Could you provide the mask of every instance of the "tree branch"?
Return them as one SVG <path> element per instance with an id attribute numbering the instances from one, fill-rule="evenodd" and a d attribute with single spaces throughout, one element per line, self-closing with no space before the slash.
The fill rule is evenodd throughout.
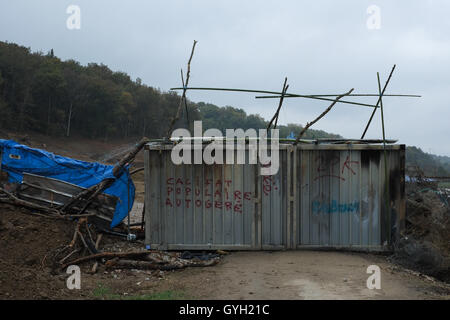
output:
<path id="1" fill-rule="evenodd" d="M 314 124 L 318 121 L 329 112 L 338 101 L 340 99 L 345 96 L 350 94 L 354 89 L 352 88 L 351 90 L 344 94 L 337 97 L 327 109 L 320 115 L 314 120 L 306 125 L 297 137 L 295 142 L 294 145 L 298 144 L 298 143 L 300 139 L 307 130 Z"/>

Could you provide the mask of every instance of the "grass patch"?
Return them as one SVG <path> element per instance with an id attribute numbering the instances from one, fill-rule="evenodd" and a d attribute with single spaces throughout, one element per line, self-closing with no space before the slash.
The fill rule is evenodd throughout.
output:
<path id="1" fill-rule="evenodd" d="M 123 295 L 115 293 L 109 288 L 101 284 L 99 284 L 97 288 L 94 289 L 92 293 L 96 298 L 108 300 L 167 300 L 188 299 L 183 292 L 169 290 L 150 294 L 134 295 Z"/>

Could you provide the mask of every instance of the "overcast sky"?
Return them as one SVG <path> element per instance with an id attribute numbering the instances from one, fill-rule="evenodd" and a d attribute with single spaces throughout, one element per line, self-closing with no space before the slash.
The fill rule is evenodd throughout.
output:
<path id="1" fill-rule="evenodd" d="M 104 63 L 114 70 L 126 72 L 135 80 L 138 76 L 145 84 L 165 90 L 180 85 L 180 67 L 185 69 L 194 38 L 198 42 L 191 67 L 191 86 L 230 87 L 280 91 L 284 78 L 288 76 L 289 92 L 304 94 L 343 93 L 354 87 L 354 93 L 378 93 L 376 71 L 384 83 L 393 65 L 397 66 L 386 93 L 421 94 L 422 98 L 384 98 L 386 133 L 388 138 L 398 139 L 400 143 L 419 146 L 425 151 L 450 156 L 450 98 L 450 1 L 363 1 L 266 1 L 134 0 L 121 1 L 103 0 L 0 0 L 0 40 L 13 42 L 45 52 L 53 48 L 56 55 L 63 59 L 75 59 L 84 64 L 91 62 Z M 366 107 L 338 104 L 330 113 L 313 127 L 352 138 L 359 138 L 372 110 Z M 279 101 L 271 99 L 255 99 L 253 94 L 206 92 L 188 92 L 188 99 L 243 108 L 249 113 L 258 113 L 268 120 L 272 115 Z M 280 117 L 281 123 L 305 123 L 312 120 L 328 106 L 328 102 L 290 98 L 285 102 Z M 68 30 L 66 22 L 70 15 L 65 12 L 70 5 L 79 5 L 81 21 L 80 29 Z M 373 4 L 380 9 L 380 29 L 368 29 L 367 20 L 376 16 L 366 11 Z M 378 112 L 366 138 L 381 138 L 381 120 Z M 356 98 L 351 99 L 374 104 L 377 98 Z"/>

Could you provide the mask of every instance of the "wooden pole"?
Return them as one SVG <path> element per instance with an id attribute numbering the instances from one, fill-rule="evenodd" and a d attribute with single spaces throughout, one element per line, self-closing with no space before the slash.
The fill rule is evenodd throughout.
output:
<path id="1" fill-rule="evenodd" d="M 189 128 L 189 116 L 188 109 L 187 100 L 185 97 L 184 101 L 186 117 L 187 125 L 188 130 Z M 183 71 L 181 68 L 181 79 L 183 87 L 185 87 L 186 86 L 184 80 Z"/>
<path id="2" fill-rule="evenodd" d="M 386 144 L 385 133 L 384 116 L 382 98 L 383 94 L 381 89 L 381 85 L 379 73 L 377 72 L 378 87 L 380 96 L 379 98 L 380 104 L 380 109 L 382 126 L 383 146 L 384 156 L 385 178 L 385 200 L 386 212 L 388 220 L 388 239 L 390 239 L 391 233 L 391 222 L 389 204 L 389 189 L 388 172 L 387 163 Z"/>
<path id="3" fill-rule="evenodd" d="M 195 48 L 197 42 L 195 39 L 192 48 L 190 57 L 188 61 L 187 70 L 186 81 L 184 86 L 183 84 L 183 91 L 179 104 L 176 115 L 171 121 L 169 128 L 166 135 L 166 138 L 169 139 L 174 125 L 175 125 L 175 122 L 179 119 L 184 100 L 186 99 L 186 92 L 190 77 L 190 66 L 193 56 Z"/>
<path id="4" fill-rule="evenodd" d="M 212 91 L 222 91 L 237 92 L 252 93 L 269 94 L 273 94 L 270 96 L 257 96 L 256 98 L 264 99 L 271 98 L 280 98 L 281 92 L 273 91 L 248 89 L 230 88 L 206 87 L 174 87 L 169 90 L 189 90 Z M 294 98 L 303 97 L 307 98 L 328 97 L 336 97 L 341 94 L 310 94 L 308 95 L 304 94 L 300 94 L 286 93 L 284 98 Z M 382 96 L 397 97 L 421 97 L 421 95 L 405 94 L 385 94 Z M 379 97 L 379 94 L 369 93 L 362 93 L 360 94 L 351 94 L 348 96 L 363 97 L 367 97 L 374 96 Z M 374 107 L 372 104 L 368 106 Z"/>
<path id="5" fill-rule="evenodd" d="M 286 93 L 284 98 L 296 98 L 305 96 L 310 97 L 336 97 L 340 95 L 338 94 L 322 94 L 302 95 L 292 94 Z M 421 95 L 403 94 L 385 94 L 384 97 L 421 97 Z M 361 93 L 363 94 L 351 94 L 347 96 L 356 97 L 379 97 L 379 93 L 375 94 Z M 280 95 L 269 95 L 267 96 L 257 96 L 254 98 L 259 99 L 271 99 L 280 98 Z"/>
<path id="6" fill-rule="evenodd" d="M 379 98 L 371 115 L 363 133 L 361 137 L 363 140 L 368 129 L 376 111 L 379 104 L 380 104 L 382 95 L 384 95 L 384 93 L 395 69 L 396 65 L 394 65 L 385 84 L 383 89 L 381 93 L 380 94 Z"/>
<path id="7" fill-rule="evenodd" d="M 181 89 L 192 90 L 198 90 L 221 91 L 242 92 L 259 93 L 264 93 L 281 95 L 283 93 L 271 91 L 257 90 L 238 89 L 224 88 L 214 88 L 194 87 L 188 88 L 173 88 L 170 90 L 177 90 Z M 285 97 L 291 96 L 293 97 L 297 97 L 311 99 L 327 101 L 331 101 L 333 102 L 337 100 L 332 98 L 324 98 L 320 96 L 310 95 L 304 95 L 285 93 Z M 368 107 L 374 108 L 375 106 L 371 104 L 368 104 L 344 100 L 340 100 L 339 103 L 349 104 Z"/>
<path id="8" fill-rule="evenodd" d="M 282 106 L 284 98 L 284 96 L 289 86 L 288 84 L 287 86 L 287 76 L 284 81 L 284 82 L 280 99 L 278 107 L 274 115 L 270 121 L 267 127 L 267 131 L 268 131 L 273 123 L 273 121 L 275 121 L 275 125 L 274 128 L 276 128 L 277 123 L 280 110 Z"/>

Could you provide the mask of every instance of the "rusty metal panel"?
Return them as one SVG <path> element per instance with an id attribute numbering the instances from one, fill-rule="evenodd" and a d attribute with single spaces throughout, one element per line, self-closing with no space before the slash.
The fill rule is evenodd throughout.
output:
<path id="1" fill-rule="evenodd" d="M 170 155 L 171 147 L 166 145 L 147 146 L 145 151 L 146 189 L 146 244 L 162 249 L 198 249 L 263 250 L 306 248 L 338 248 L 372 250 L 387 250 L 404 225 L 405 198 L 404 189 L 404 146 L 387 145 L 387 181 L 385 175 L 383 147 L 379 145 L 350 144 L 280 145 L 280 168 L 277 174 L 270 176 L 260 176 L 260 165 L 250 164 L 237 164 L 211 165 L 201 164 L 176 166 L 172 163 Z M 385 196 L 386 184 L 389 184 L 388 211 Z"/>

